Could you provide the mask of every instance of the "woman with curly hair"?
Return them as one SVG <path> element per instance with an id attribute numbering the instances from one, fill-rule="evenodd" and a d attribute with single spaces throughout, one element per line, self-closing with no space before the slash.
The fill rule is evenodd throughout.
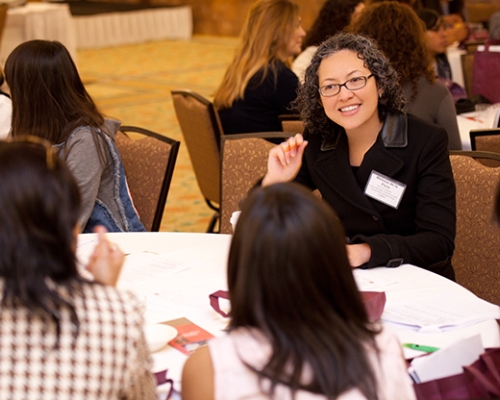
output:
<path id="1" fill-rule="evenodd" d="M 278 115 L 290 113 L 290 104 L 297 96 L 298 78 L 290 69 L 292 57 L 300 53 L 302 42 L 305 32 L 302 28 L 298 5 L 290 0 L 258 0 L 252 5 L 241 35 L 241 41 L 236 51 L 235 56 L 214 96 L 214 105 L 218 110 L 224 134 L 275 131 L 281 131 L 281 124 Z"/>
<path id="2" fill-rule="evenodd" d="M 303 44 L 303 51 L 294 61 L 292 65 L 292 69 L 302 82 L 304 72 L 311 60 L 311 59 L 318 47 L 324 40 L 338 32 L 342 31 L 352 20 L 356 19 L 365 6 L 364 0 L 327 0 L 322 7 L 318 15 L 311 28 L 307 34 Z"/>
<path id="3" fill-rule="evenodd" d="M 461 150 L 462 146 L 458 126 L 454 101 L 450 92 L 443 84 L 437 81 L 433 67 L 432 56 L 427 47 L 424 24 L 413 10 L 406 5 L 391 1 L 374 4 L 367 7 L 357 20 L 352 22 L 346 29 L 350 32 L 368 36 L 375 40 L 399 75 L 405 98 L 407 102 L 406 111 L 444 128 L 448 134 L 448 149 L 453 150 Z"/>
<path id="4" fill-rule="evenodd" d="M 444 129 L 403 112 L 404 100 L 396 73 L 385 56 L 371 40 L 359 35 L 340 33 L 322 43 L 306 71 L 305 80 L 299 91 L 297 105 L 305 125 L 305 141 L 300 133 L 270 150 L 267 173 L 261 183 L 265 186 L 279 182 L 294 180 L 320 192 L 324 200 L 336 211 L 346 230 L 348 259 L 352 267 L 371 268 L 379 266 L 395 267 L 403 263 L 410 263 L 432 271 L 453 280 L 454 272 L 451 262 L 454 246 L 456 221 L 455 202 L 455 188 L 447 146 L 447 136 Z"/>

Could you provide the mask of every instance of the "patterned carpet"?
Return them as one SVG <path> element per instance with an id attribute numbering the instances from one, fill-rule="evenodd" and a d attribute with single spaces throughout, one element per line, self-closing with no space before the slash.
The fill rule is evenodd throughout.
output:
<path id="1" fill-rule="evenodd" d="M 134 125 L 149 129 L 181 141 L 181 145 L 161 227 L 161 231 L 198 232 L 205 232 L 213 212 L 206 206 L 197 183 L 174 111 L 170 92 L 174 89 L 191 89 L 210 99 L 221 80 L 224 72 L 232 58 L 237 42 L 236 38 L 201 36 L 195 36 L 189 41 L 164 41 L 100 49 L 84 50 L 78 51 L 78 67 L 87 89 L 103 113 L 108 116 L 121 120 L 124 125 Z"/>

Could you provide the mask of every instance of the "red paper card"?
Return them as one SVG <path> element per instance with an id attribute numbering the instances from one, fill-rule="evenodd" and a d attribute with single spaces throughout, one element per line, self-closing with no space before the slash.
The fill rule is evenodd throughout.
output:
<path id="1" fill-rule="evenodd" d="M 187 318 L 181 318 L 165 322 L 163 323 L 175 327 L 179 334 L 172 340 L 168 343 L 173 347 L 188 355 L 200 347 L 205 346 L 208 340 L 214 338 L 212 334 L 195 324 Z"/>

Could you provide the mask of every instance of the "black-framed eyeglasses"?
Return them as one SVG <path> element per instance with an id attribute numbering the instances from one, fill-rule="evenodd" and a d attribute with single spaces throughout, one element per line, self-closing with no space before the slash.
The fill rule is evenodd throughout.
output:
<path id="1" fill-rule="evenodd" d="M 341 87 L 345 87 L 347 89 L 351 91 L 359 90 L 366 86 L 368 79 L 375 75 L 371 74 L 367 76 L 361 76 L 352 78 L 342 84 L 331 84 L 325 85 L 319 88 L 319 93 L 324 97 L 329 97 L 334 96 L 340 93 Z"/>

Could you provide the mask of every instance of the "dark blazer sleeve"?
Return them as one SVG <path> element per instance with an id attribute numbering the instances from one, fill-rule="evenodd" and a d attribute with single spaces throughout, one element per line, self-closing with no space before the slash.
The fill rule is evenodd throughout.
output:
<path id="1" fill-rule="evenodd" d="M 447 146 L 447 137 L 442 131 L 436 134 L 422 135 L 423 147 L 417 156 L 413 155 L 415 188 L 414 199 L 414 210 L 415 225 L 414 232 L 407 235 L 397 234 L 378 234 L 371 236 L 357 235 L 352 238 L 353 243 L 367 242 L 373 252 L 367 268 L 383 265 L 388 265 L 388 261 L 401 258 L 403 262 L 413 264 L 442 274 L 442 269 L 451 269 L 450 260 L 453 254 L 456 225 L 455 186 Z M 400 220 L 404 223 L 405 218 L 402 214 Z"/>

